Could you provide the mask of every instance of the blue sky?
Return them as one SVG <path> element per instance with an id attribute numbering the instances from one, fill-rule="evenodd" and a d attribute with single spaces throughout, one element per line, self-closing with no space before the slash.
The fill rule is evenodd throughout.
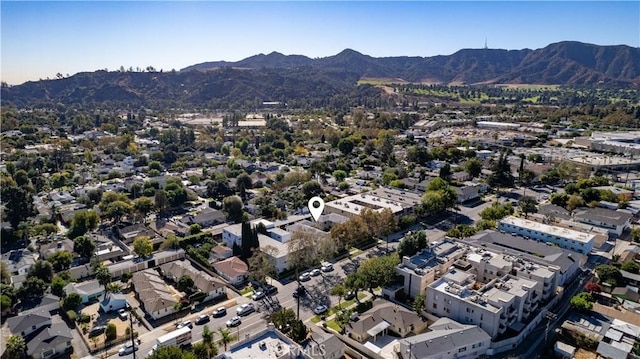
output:
<path id="1" fill-rule="evenodd" d="M 145 67 L 149 65 L 166 70 L 178 69 L 201 62 L 221 60 L 236 61 L 255 54 L 276 51 L 286 54 L 298 54 L 314 57 L 332 56 L 347 47 L 372 56 L 424 56 L 447 55 L 463 48 L 481 48 L 487 37 L 489 47 L 505 49 L 540 48 L 555 42 L 570 40 L 606 45 L 624 44 L 635 47 L 640 47 L 640 1 L 612 2 L 511 2 L 507 1 L 439 2 L 426 1 L 396 2 L 371 1 L 341 2 L 292 1 L 286 2 L 222 2 L 208 1 L 186 2 L 164 1 L 44 2 L 38 1 L 18 2 L 2 0 L 0 4 L 1 66 L 1 80 L 13 84 L 55 76 L 58 72 L 66 74 L 103 69 L 115 70 L 121 66 Z"/>

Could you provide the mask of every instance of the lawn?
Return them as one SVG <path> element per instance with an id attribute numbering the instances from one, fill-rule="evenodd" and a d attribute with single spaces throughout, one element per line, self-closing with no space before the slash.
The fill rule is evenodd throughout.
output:
<path id="1" fill-rule="evenodd" d="M 328 317 L 334 314 L 343 309 L 347 308 L 352 305 L 356 302 L 356 299 L 346 301 L 342 301 L 341 304 L 333 307 L 323 314 L 324 316 Z M 321 321 L 321 316 L 317 315 L 316 315 L 310 319 L 313 323 L 317 323 Z M 358 295 L 358 299 L 362 300 L 367 296 L 363 293 L 359 293 Z"/>
<path id="2" fill-rule="evenodd" d="M 343 330 L 342 329 L 340 325 L 336 322 L 333 320 L 331 320 L 326 322 L 327 327 L 328 327 L 334 330 L 339 333 Z"/>

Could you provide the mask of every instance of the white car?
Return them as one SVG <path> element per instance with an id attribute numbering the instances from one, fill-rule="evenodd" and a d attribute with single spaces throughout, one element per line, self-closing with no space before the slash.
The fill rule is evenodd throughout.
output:
<path id="1" fill-rule="evenodd" d="M 321 271 L 324 272 L 329 272 L 333 271 L 333 265 L 329 263 L 326 263 L 321 267 Z"/>
<path id="2" fill-rule="evenodd" d="M 247 315 L 255 311 L 255 307 L 254 307 L 253 303 L 246 303 L 238 307 L 236 311 L 238 316 L 242 316 Z"/>
<path id="3" fill-rule="evenodd" d="M 126 310 L 124 309 L 120 309 L 119 308 L 118 313 L 119 318 L 123 320 L 123 321 L 128 319 L 128 314 Z"/>
<path id="4" fill-rule="evenodd" d="M 302 274 L 298 277 L 299 281 L 307 281 L 311 279 L 311 274 L 308 272 L 306 272 Z"/>
<path id="5" fill-rule="evenodd" d="M 323 305 L 319 305 L 312 311 L 316 314 L 319 315 L 327 311 L 328 310 L 327 306 Z"/>
<path id="6" fill-rule="evenodd" d="M 311 276 L 319 276 L 321 273 L 322 272 L 318 269 L 313 269 L 310 273 Z"/>
<path id="7" fill-rule="evenodd" d="M 241 319 L 239 316 L 235 316 L 226 322 L 226 326 L 229 327 L 233 327 L 237 326 L 241 324 Z"/>
<path id="8" fill-rule="evenodd" d="M 182 329 L 180 328 L 186 327 L 193 328 L 193 324 L 191 320 L 188 320 L 181 323 L 177 326 L 177 329 Z"/>
<path id="9" fill-rule="evenodd" d="M 257 301 L 265 297 L 265 293 L 262 291 L 257 291 L 252 295 L 252 299 L 255 301 Z"/>
<path id="10" fill-rule="evenodd" d="M 131 341 L 127 343 L 122 345 L 119 350 L 118 353 L 119 356 L 122 356 L 130 354 L 139 349 L 138 344 L 132 345 Z"/>

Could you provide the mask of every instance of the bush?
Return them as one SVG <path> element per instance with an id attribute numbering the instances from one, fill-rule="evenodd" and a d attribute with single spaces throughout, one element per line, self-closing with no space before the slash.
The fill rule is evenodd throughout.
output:
<path id="1" fill-rule="evenodd" d="M 121 275 L 120 281 L 124 283 L 125 282 L 129 281 L 132 277 L 132 273 L 128 272 L 126 272 Z"/>
<path id="2" fill-rule="evenodd" d="M 372 308 L 373 306 L 372 302 L 371 301 L 368 301 L 364 302 L 358 303 L 355 309 L 360 314 Z"/>
<path id="3" fill-rule="evenodd" d="M 66 310 L 66 315 L 67 319 L 71 322 L 73 322 L 77 321 L 77 316 L 76 312 L 72 310 L 68 310 L 67 312 Z"/>
<path id="4" fill-rule="evenodd" d="M 105 332 L 106 340 L 109 341 L 116 339 L 117 335 L 117 329 L 114 323 L 108 323 L 106 327 Z"/>
<path id="5" fill-rule="evenodd" d="M 83 323 L 89 323 L 91 319 L 90 315 L 85 314 L 81 314 L 79 318 L 78 317 L 78 322 Z"/>

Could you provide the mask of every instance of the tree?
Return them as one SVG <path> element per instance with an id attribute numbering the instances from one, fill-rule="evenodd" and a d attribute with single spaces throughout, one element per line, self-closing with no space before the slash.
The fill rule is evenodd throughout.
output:
<path id="1" fill-rule="evenodd" d="M 133 210 L 133 206 L 127 202 L 118 200 L 113 202 L 109 204 L 105 213 L 107 217 L 113 220 L 117 224 L 119 223 L 122 217 L 131 214 Z"/>
<path id="2" fill-rule="evenodd" d="M 575 194 L 570 196 L 567 202 L 566 207 L 567 211 L 572 211 L 577 208 L 585 206 L 585 203 L 583 199 L 579 195 Z"/>
<path id="3" fill-rule="evenodd" d="M 367 238 L 368 232 L 367 227 L 363 220 L 360 216 L 354 216 L 345 222 L 337 224 L 331 228 L 330 233 L 331 238 L 336 242 L 341 249 L 347 249 L 353 246 L 360 241 Z"/>
<path id="4" fill-rule="evenodd" d="M 73 256 L 70 252 L 66 251 L 56 251 L 47 258 L 47 261 L 51 263 L 55 271 L 59 271 L 68 269 L 73 260 Z"/>
<path id="5" fill-rule="evenodd" d="M 484 220 L 490 220 L 497 221 L 505 217 L 514 213 L 513 205 L 509 202 L 506 203 L 494 202 L 491 206 L 486 208 L 479 213 L 480 217 Z"/>
<path id="6" fill-rule="evenodd" d="M 636 274 L 639 274 L 640 272 L 640 265 L 636 262 L 632 260 L 630 261 L 628 261 L 622 264 L 621 269 L 628 272 Z"/>
<path id="7" fill-rule="evenodd" d="M 46 261 L 39 260 L 32 265 L 27 274 L 27 278 L 33 277 L 41 279 L 44 283 L 51 283 L 54 273 L 53 266 L 50 262 Z"/>
<path id="8" fill-rule="evenodd" d="M 288 308 L 282 308 L 275 312 L 269 317 L 269 321 L 273 323 L 276 327 L 276 328 L 280 330 L 284 330 L 288 326 L 292 325 L 296 320 L 296 314 L 292 309 Z"/>
<path id="9" fill-rule="evenodd" d="M 27 300 L 35 298 L 41 298 L 47 288 L 47 283 L 41 279 L 36 277 L 28 277 L 22 284 L 18 291 L 17 295 L 23 300 Z"/>
<path id="10" fill-rule="evenodd" d="M 169 207 L 169 203 L 166 192 L 163 190 L 157 189 L 154 194 L 154 200 L 155 208 L 160 212 L 158 213 L 162 214 L 167 211 Z"/>
<path id="11" fill-rule="evenodd" d="M 475 178 L 479 176 L 480 175 L 483 168 L 483 164 L 482 161 L 478 158 L 471 158 L 465 163 L 464 168 L 467 173 L 473 178 Z"/>
<path id="12" fill-rule="evenodd" d="M 461 239 L 466 238 L 472 236 L 476 234 L 476 228 L 473 228 L 475 227 L 464 224 L 460 224 L 462 225 L 457 225 L 446 232 L 447 236 L 456 238 Z"/>
<path id="13" fill-rule="evenodd" d="M 341 306 L 341 301 L 347 293 L 347 291 L 346 287 L 342 284 L 338 284 L 332 288 L 330 294 L 338 297 L 339 303 L 339 308 L 343 308 Z"/>
<path id="14" fill-rule="evenodd" d="M 241 199 L 237 196 L 228 196 L 223 199 L 223 207 L 227 214 L 229 220 L 239 224 L 242 219 L 243 213 L 243 204 Z"/>
<path id="15" fill-rule="evenodd" d="M 228 329 L 220 327 L 218 330 L 220 337 L 218 344 L 223 345 L 225 349 L 226 352 L 227 350 L 227 345 L 237 338 L 233 335 Z"/>
<path id="16" fill-rule="evenodd" d="M 116 325 L 110 322 L 109 322 L 106 327 L 105 332 L 106 341 L 111 341 L 117 338 L 117 329 Z"/>
<path id="17" fill-rule="evenodd" d="M 447 163 L 446 163 L 440 168 L 439 173 L 439 178 L 443 179 L 448 182 L 452 174 L 450 165 Z"/>
<path id="18" fill-rule="evenodd" d="M 308 200 L 315 196 L 320 196 L 324 194 L 324 191 L 323 191 L 321 186 L 318 182 L 311 180 L 306 182 L 302 185 L 302 191 L 304 194 L 305 199 Z"/>
<path id="19" fill-rule="evenodd" d="M 93 254 L 95 250 L 96 246 L 94 241 L 90 237 L 86 236 L 79 236 L 74 239 L 74 252 L 84 258 L 90 258 Z"/>
<path id="20" fill-rule="evenodd" d="M 5 262 L 0 262 L 0 283 L 9 284 L 10 284 L 11 280 L 11 275 Z"/>
<path id="21" fill-rule="evenodd" d="M 426 306 L 426 300 L 425 295 L 420 294 L 414 298 L 413 307 L 416 312 L 421 315 L 421 313 L 425 310 Z"/>
<path id="22" fill-rule="evenodd" d="M 393 282 L 396 276 L 395 270 L 395 266 L 400 263 L 399 257 L 395 253 L 393 255 L 369 258 L 363 261 L 357 270 L 357 274 L 362 280 L 369 287 L 369 291 L 373 294 L 373 289 L 379 286 L 383 287 Z"/>
<path id="23" fill-rule="evenodd" d="M 163 346 L 153 351 L 151 355 L 146 358 L 149 359 L 197 359 L 196 355 L 192 352 L 183 350 L 179 347 L 175 346 Z"/>
<path id="24" fill-rule="evenodd" d="M 59 297 L 63 297 L 67 294 L 64 291 L 64 287 L 66 286 L 67 282 L 60 276 L 55 276 L 51 284 L 51 290 L 52 294 L 56 295 Z"/>
<path id="25" fill-rule="evenodd" d="M 139 236 L 134 239 L 133 244 L 133 250 L 135 254 L 142 258 L 146 258 L 152 254 L 153 250 L 153 245 L 151 241 L 149 236 Z"/>
<path id="26" fill-rule="evenodd" d="M 169 234 L 160 246 L 160 249 L 163 250 L 171 249 L 175 249 L 179 248 L 179 244 L 180 242 L 176 235 L 174 234 Z"/>
<path id="27" fill-rule="evenodd" d="M 306 339 L 308 331 L 307 327 L 306 327 L 302 321 L 303 320 L 298 320 L 294 321 L 291 327 L 291 338 L 295 341 L 299 343 Z"/>
<path id="28" fill-rule="evenodd" d="M 523 196 L 518 202 L 521 211 L 525 214 L 525 218 L 527 218 L 529 213 L 536 213 L 537 211 L 537 204 L 538 204 L 536 199 L 530 196 Z"/>
<path id="29" fill-rule="evenodd" d="M 155 208 L 155 204 L 154 200 L 149 197 L 140 197 L 135 200 L 133 206 L 135 211 L 141 215 L 143 219 L 143 222 L 146 222 L 146 218 L 148 214 L 152 212 Z"/>
<path id="30" fill-rule="evenodd" d="M 197 224 L 194 224 L 190 225 L 189 230 L 189 234 L 192 235 L 198 234 L 202 232 L 202 227 L 201 225 L 196 223 Z"/>
<path id="31" fill-rule="evenodd" d="M 347 137 L 348 138 L 343 138 L 339 140 L 338 144 L 338 148 L 345 156 L 350 154 L 353 150 L 354 146 L 355 146 L 353 141 L 351 138 Z"/>
<path id="32" fill-rule="evenodd" d="M 253 183 L 251 178 L 248 174 L 244 173 L 243 173 L 236 178 L 236 188 L 240 193 L 240 197 L 244 199 L 246 198 L 246 191 L 247 189 L 251 189 L 253 187 Z"/>
<path id="33" fill-rule="evenodd" d="M 12 301 L 10 297 L 4 294 L 3 294 L 1 295 L 0 296 L 0 312 L 4 313 L 5 312 L 12 306 Z"/>
<path id="34" fill-rule="evenodd" d="M 639 242 L 640 240 L 640 227 L 636 227 L 631 230 L 631 240 L 634 242 Z"/>
<path id="35" fill-rule="evenodd" d="M 427 246 L 427 239 L 426 235 L 424 231 L 415 231 L 417 232 L 412 232 L 405 236 L 400 242 L 397 249 L 399 257 L 401 258 L 405 256 L 411 257 Z"/>
<path id="36" fill-rule="evenodd" d="M 0 196 L 4 205 L 4 209 L 3 214 L 5 219 L 11 224 L 12 228 L 17 229 L 20 223 L 27 220 L 30 217 L 35 214 L 35 208 L 33 204 L 33 199 L 30 193 L 25 189 L 17 187 L 9 187 L 3 186 L 0 192 Z"/>
<path id="37" fill-rule="evenodd" d="M 335 178 L 337 182 L 342 182 L 347 177 L 347 173 L 343 170 L 334 170 L 332 174 Z"/>
<path id="38" fill-rule="evenodd" d="M 107 287 L 111 281 L 111 275 L 107 267 L 101 265 L 96 268 L 95 273 L 96 279 L 99 283 L 101 285 L 105 287 L 105 291 L 107 291 Z"/>
<path id="39" fill-rule="evenodd" d="M 591 294 L 586 292 L 581 292 L 571 298 L 570 303 L 571 307 L 577 310 L 582 311 L 588 311 L 592 309 L 594 300 Z"/>
<path id="40" fill-rule="evenodd" d="M 248 274 L 250 278 L 264 284 L 266 276 L 273 277 L 277 274 L 277 270 L 273 261 L 274 256 L 277 252 L 277 249 L 271 246 L 267 246 L 264 248 L 254 249 L 252 255 L 248 260 L 249 272 Z"/>
<path id="41" fill-rule="evenodd" d="M 62 301 L 62 307 L 65 311 L 72 310 L 76 310 L 83 300 L 81 295 L 77 293 L 71 293 L 65 297 Z"/>
<path id="42" fill-rule="evenodd" d="M 9 359 L 21 359 L 25 357 L 27 348 L 25 340 L 19 335 L 13 335 L 8 338 L 6 345 L 6 354 Z"/>
<path id="43" fill-rule="evenodd" d="M 315 257 L 315 249 L 317 237 L 317 234 L 310 229 L 305 228 L 294 231 L 291 238 L 291 239 L 287 244 L 288 248 L 287 261 L 291 268 L 295 268 L 296 272 L 296 278 L 297 278 L 299 270 L 307 266 L 312 263 Z"/>
<path id="44" fill-rule="evenodd" d="M 598 293 L 602 292 L 602 287 L 596 283 L 592 282 L 587 282 L 589 283 L 585 284 L 585 290 L 589 293 Z"/>
<path id="45" fill-rule="evenodd" d="M 622 276 L 620 272 L 616 267 L 609 265 L 598 265 L 594 270 L 601 282 L 608 283 L 614 287 L 618 286 L 622 279 Z"/>
<path id="46" fill-rule="evenodd" d="M 491 187 L 513 187 L 514 181 L 514 177 L 513 177 L 510 164 L 508 160 L 508 155 L 506 151 L 502 151 L 500 154 L 499 159 L 496 161 L 491 169 L 493 173 L 488 177 L 488 182 Z"/>
<path id="47" fill-rule="evenodd" d="M 183 275 L 178 279 L 177 284 L 177 289 L 181 291 L 187 292 L 191 292 L 191 291 L 195 284 L 192 278 L 188 275 Z"/>

